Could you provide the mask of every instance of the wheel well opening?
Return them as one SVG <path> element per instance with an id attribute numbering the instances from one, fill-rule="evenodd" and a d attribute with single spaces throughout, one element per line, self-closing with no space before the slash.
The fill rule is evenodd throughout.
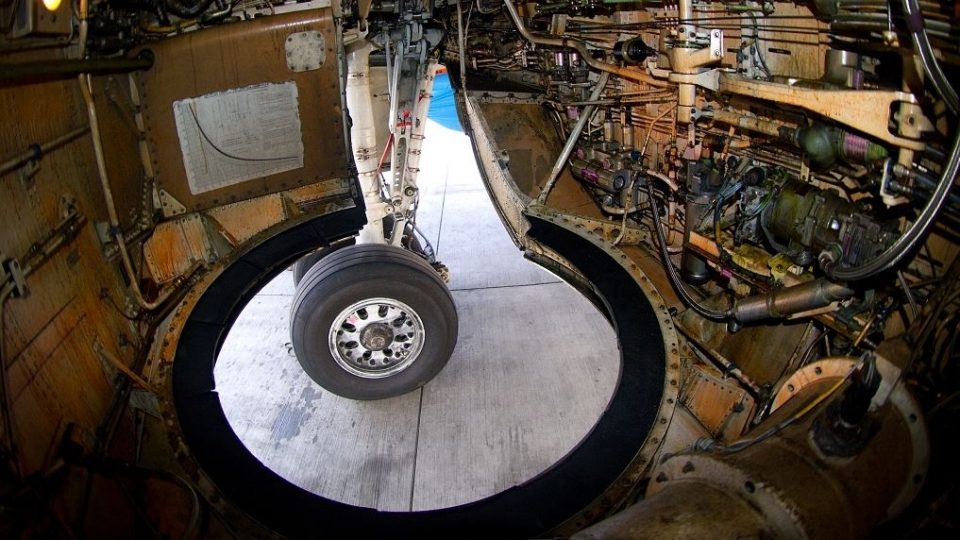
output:
<path id="1" fill-rule="evenodd" d="M 565 458 L 531 480 L 480 501 L 446 509 L 415 512 L 382 512 L 326 499 L 295 486 L 262 464 L 241 442 L 227 420 L 214 385 L 212 367 L 229 328 L 249 299 L 263 284 L 312 247 L 306 239 L 319 230 L 327 230 L 343 216 L 332 216 L 279 233 L 247 252 L 221 273 L 202 295 L 184 325 L 172 370 L 174 402 L 181 434 L 199 468 L 225 498 L 258 521 L 290 537 L 314 536 L 319 527 L 334 534 L 380 535 L 391 534 L 457 533 L 472 536 L 531 537 L 551 530 L 597 500 L 636 459 L 656 419 L 663 396 L 666 357 L 663 338 L 653 306 L 623 267 L 586 240 L 545 222 L 534 221 L 531 235 L 573 263 L 593 283 L 612 315 L 621 351 L 621 376 L 608 407 L 589 434 Z"/>

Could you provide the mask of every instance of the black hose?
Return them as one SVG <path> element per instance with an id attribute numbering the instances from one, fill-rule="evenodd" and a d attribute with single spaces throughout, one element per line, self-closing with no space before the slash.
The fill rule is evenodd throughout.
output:
<path id="1" fill-rule="evenodd" d="M 671 283 L 682 299 L 690 308 L 706 319 L 717 322 L 727 322 L 732 316 L 732 308 L 728 308 L 724 311 L 719 311 L 702 305 L 690 295 L 683 284 L 679 275 L 669 257 L 666 240 L 659 217 L 659 211 L 651 182 L 647 182 L 646 187 L 652 210 L 652 219 L 659 244 L 664 265 Z"/>
<path id="2" fill-rule="evenodd" d="M 193 19 L 204 13 L 210 6 L 214 0 L 164 0 L 168 11 L 181 18 L 188 19 Z"/>
<path id="3" fill-rule="evenodd" d="M 908 176 L 916 182 L 915 187 L 921 197 L 925 199 L 929 199 L 929 192 L 934 190 L 937 183 L 935 179 L 922 173 L 915 171 L 911 171 Z M 948 199 L 948 207 L 953 207 L 960 210 L 960 194 L 951 189 Z"/>
<path id="4" fill-rule="evenodd" d="M 944 162 L 946 159 L 946 155 L 943 151 L 933 147 L 927 144 L 924 149 L 924 154 L 933 159 L 939 162 Z"/>
<path id="5" fill-rule="evenodd" d="M 936 58 L 925 27 L 922 13 L 916 0 L 901 0 L 905 11 L 907 27 L 911 35 L 915 51 L 918 55 L 924 70 L 938 92 L 943 98 L 949 109 L 956 115 L 960 110 L 957 93 L 948 80 Z"/>

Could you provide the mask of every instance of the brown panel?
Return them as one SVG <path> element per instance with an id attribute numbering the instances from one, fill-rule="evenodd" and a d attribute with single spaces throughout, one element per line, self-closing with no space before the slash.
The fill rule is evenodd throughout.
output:
<path id="1" fill-rule="evenodd" d="M 191 214 L 186 217 L 158 225 L 151 236 L 144 244 L 143 252 L 145 261 L 154 279 L 159 283 L 167 283 L 186 273 L 191 266 L 198 261 L 209 261 L 212 257 L 210 245 L 202 218 L 199 214 Z"/>
<path id="2" fill-rule="evenodd" d="M 149 192 L 144 192 L 145 187 L 143 169 L 139 151 L 140 133 L 134 121 L 135 107 L 130 96 L 130 78 L 125 75 L 94 78 L 94 98 L 96 105 L 106 166 L 113 196 L 121 226 L 126 230 L 133 228 L 140 217 Z"/>
<path id="3" fill-rule="evenodd" d="M 330 13 L 327 9 L 266 17 L 241 24 L 225 24 L 163 41 L 149 47 L 157 55 L 154 67 L 140 76 L 147 135 L 159 185 L 190 210 L 197 210 L 234 202 L 315 182 L 328 178 L 349 176 L 351 167 L 350 155 L 344 139 L 340 88 L 336 49 L 336 28 Z M 191 193 L 182 159 L 173 108 L 174 101 L 266 83 L 281 83 L 290 81 L 297 85 L 304 156 L 302 168 L 270 175 L 196 195 Z M 289 35 L 305 31 L 320 31 L 325 41 L 325 61 L 318 70 L 295 73 L 288 69 L 284 44 Z"/>

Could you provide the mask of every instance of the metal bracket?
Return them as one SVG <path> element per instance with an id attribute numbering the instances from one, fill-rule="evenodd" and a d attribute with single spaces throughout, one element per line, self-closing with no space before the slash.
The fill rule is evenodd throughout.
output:
<path id="1" fill-rule="evenodd" d="M 129 403 L 132 408 L 140 410 L 149 415 L 156 418 L 162 418 L 160 411 L 159 399 L 155 393 L 149 390 L 136 388 L 131 390 L 129 398 Z"/>
<path id="2" fill-rule="evenodd" d="M 161 211 L 165 217 L 170 217 L 186 213 L 186 207 L 164 189 L 157 189 L 157 198 L 160 204 Z"/>
<path id="3" fill-rule="evenodd" d="M 701 48 L 686 47 L 682 46 L 669 49 L 667 53 L 670 60 L 670 67 L 674 72 L 685 73 L 692 73 L 696 69 L 722 60 L 724 54 L 723 35 L 722 31 L 718 29 L 712 29 L 709 34 L 710 41 L 708 46 Z"/>
<path id="4" fill-rule="evenodd" d="M 21 166 L 17 173 L 17 175 L 23 188 L 28 189 L 33 186 L 33 177 L 36 175 L 40 168 L 39 159 L 31 159 Z"/>
<path id="5" fill-rule="evenodd" d="M 883 172 L 881 177 L 879 193 L 884 204 L 890 207 L 906 202 L 908 200 L 896 192 L 890 189 L 890 182 L 894 180 L 892 172 L 893 168 L 893 160 L 889 158 L 884 162 Z"/>
<path id="6" fill-rule="evenodd" d="M 27 288 L 24 274 L 17 259 L 13 258 L 5 258 L 0 251 L 0 277 L 3 277 L 0 281 L 1 288 L 5 288 L 8 283 L 12 283 L 14 286 L 13 292 L 15 296 L 20 297 L 27 295 Z"/>
<path id="7" fill-rule="evenodd" d="M 878 114 L 878 111 L 888 111 L 893 103 L 917 103 L 917 98 L 910 93 L 899 91 L 877 90 L 842 90 L 810 88 L 748 79 L 734 75 L 724 74 L 719 81 L 719 91 L 748 96 L 802 108 L 853 128 L 890 144 L 914 150 L 923 150 L 926 146 L 923 141 L 904 138 L 891 133 L 888 127 L 890 114 Z"/>
<path id="8" fill-rule="evenodd" d="M 667 76 L 668 80 L 680 84 L 691 84 L 714 91 L 719 90 L 719 81 L 721 70 L 716 68 L 694 74 L 690 74 L 671 72 L 667 70 L 657 70 L 657 71 L 670 73 Z"/>

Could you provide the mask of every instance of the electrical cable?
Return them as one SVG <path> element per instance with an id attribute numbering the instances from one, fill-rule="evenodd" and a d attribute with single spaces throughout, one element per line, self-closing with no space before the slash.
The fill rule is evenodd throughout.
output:
<path id="1" fill-rule="evenodd" d="M 960 114 L 960 106 L 957 93 L 946 76 L 937 60 L 926 29 L 923 15 L 916 0 L 902 0 L 902 4 L 905 11 L 907 29 L 909 30 L 915 50 L 927 75 L 942 98 L 954 115 Z"/>
<path id="2" fill-rule="evenodd" d="M 706 319 L 717 322 L 724 322 L 732 318 L 734 309 L 728 308 L 722 312 L 702 305 L 691 296 L 682 283 L 677 271 L 669 257 L 668 247 L 659 217 L 659 209 L 656 202 L 651 182 L 647 182 L 647 189 L 653 216 L 652 215 L 653 226 L 659 243 L 664 265 L 671 283 L 684 302 L 697 313 Z"/>
<path id="3" fill-rule="evenodd" d="M 881 254 L 869 262 L 858 267 L 846 269 L 831 269 L 828 273 L 832 278 L 847 281 L 854 281 L 868 278 L 899 264 L 925 235 L 936 219 L 949 197 L 952 185 L 960 169 L 960 132 L 957 132 L 950 153 L 938 184 L 923 210 L 911 227 Z M 915 0 L 902 0 L 907 14 L 907 23 L 924 70 L 947 105 L 954 113 L 958 113 L 957 94 L 946 77 L 934 55 L 924 25 L 922 14 Z"/>

